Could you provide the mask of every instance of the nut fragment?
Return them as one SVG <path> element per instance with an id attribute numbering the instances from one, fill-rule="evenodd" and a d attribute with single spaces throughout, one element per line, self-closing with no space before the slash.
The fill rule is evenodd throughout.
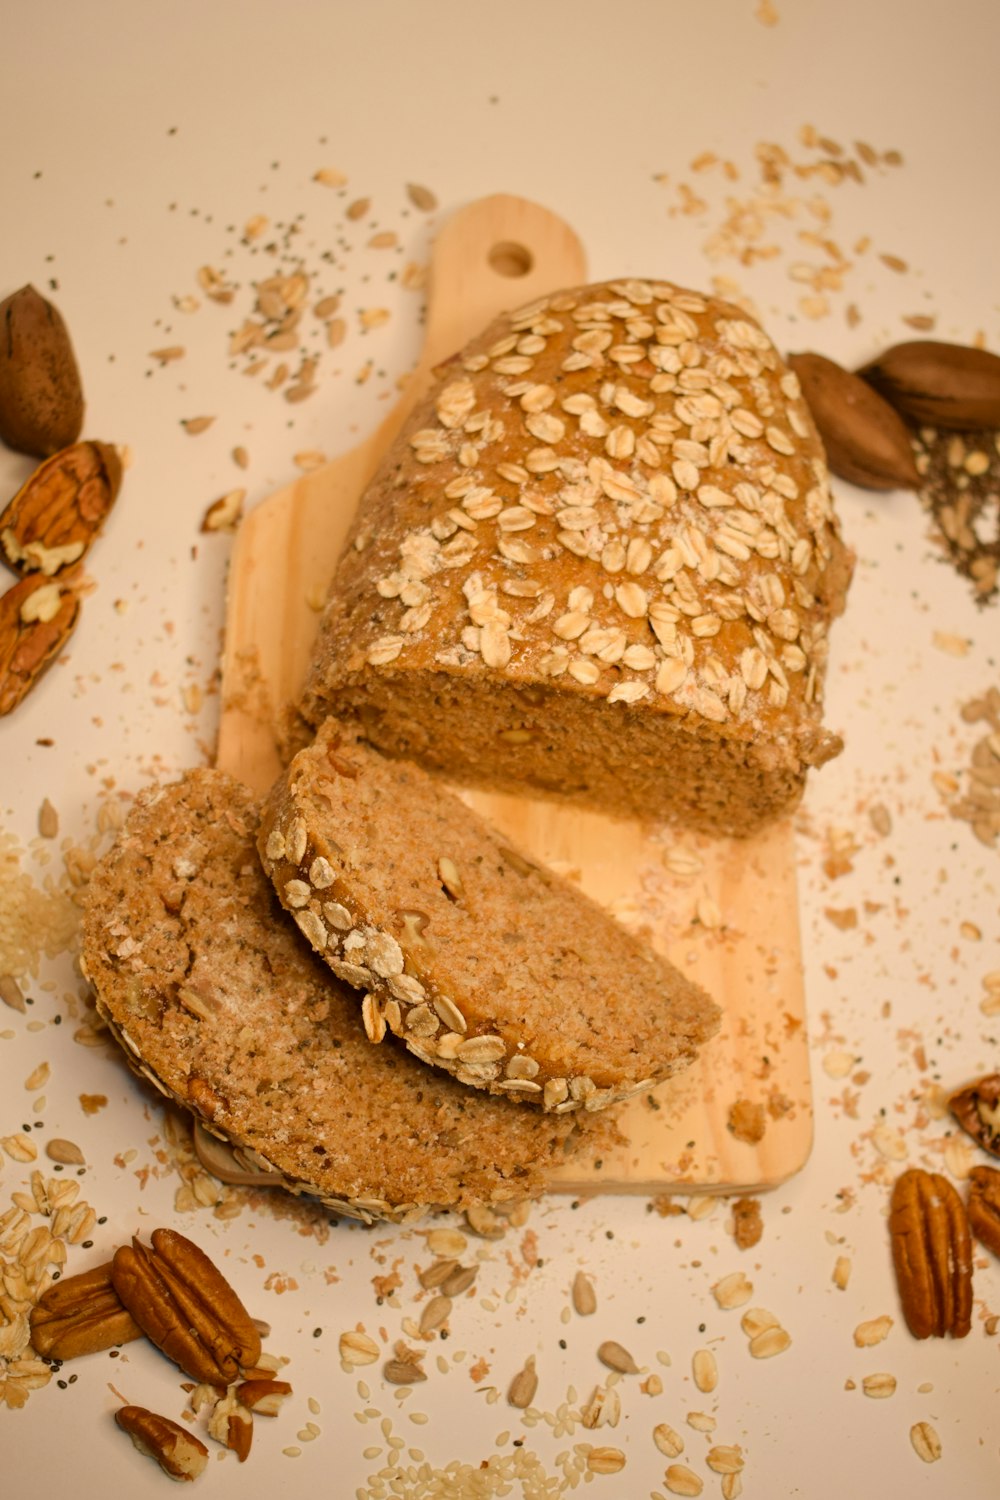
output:
<path id="1" fill-rule="evenodd" d="M 953 1185 L 943 1176 L 912 1168 L 897 1179 L 892 1196 L 889 1222 L 894 1266 L 904 1315 L 915 1338 L 942 1337 L 948 1333 L 960 1339 L 970 1332 L 972 1297 L 971 1237 L 966 1210 Z"/>
<path id="2" fill-rule="evenodd" d="M 115 1347 L 142 1337 L 142 1330 L 117 1295 L 111 1279 L 111 1264 L 106 1264 L 57 1282 L 46 1291 L 30 1313 L 31 1340 L 36 1351 L 45 1358 L 65 1360 Z"/>
<path id="3" fill-rule="evenodd" d="M 70 583 L 76 580 L 65 577 L 54 583 L 37 574 L 22 579 L 0 597 L 0 715 L 6 715 L 16 708 L 64 647 L 76 625 L 80 611 L 80 600 Z"/>
<path id="4" fill-rule="evenodd" d="M 0 303 L 0 439 L 12 449 L 43 458 L 76 441 L 83 425 L 84 404 L 80 376 L 68 331 L 59 311 L 29 284 Z"/>
<path id="5" fill-rule="evenodd" d="M 103 442 L 84 441 L 57 452 L 37 468 L 0 514 L 0 549 L 9 566 L 21 574 L 37 571 L 49 577 L 80 561 L 98 535 L 119 493 L 123 468 L 116 448 Z"/>
<path id="6" fill-rule="evenodd" d="M 820 435 L 831 471 L 853 483 L 871 489 L 919 488 L 920 482 L 907 429 L 900 416 L 869 383 L 826 357 L 813 353 L 791 354 L 787 362 L 797 376 Z"/>
<path id="7" fill-rule="evenodd" d="M 268 1379 L 255 1379 L 239 1383 L 235 1389 L 236 1398 L 241 1405 L 256 1415 L 272 1417 L 276 1415 L 286 1397 L 291 1394 L 292 1388 L 288 1382 Z"/>
<path id="8" fill-rule="evenodd" d="M 1000 1156 L 1000 1073 L 994 1073 L 980 1078 L 953 1094 L 948 1102 L 950 1112 L 960 1126 L 981 1148 L 994 1155 Z"/>
<path id="9" fill-rule="evenodd" d="M 370 1336 L 356 1330 L 348 1330 L 339 1336 L 339 1351 L 342 1362 L 351 1367 L 375 1363 L 380 1357 L 380 1347 Z"/>
<path id="10" fill-rule="evenodd" d="M 127 1405 L 118 1409 L 115 1414 L 116 1424 L 130 1436 L 135 1447 L 143 1454 L 152 1457 L 170 1478 L 180 1481 L 192 1481 L 204 1471 L 208 1461 L 208 1449 L 193 1433 L 173 1421 L 139 1406 Z"/>

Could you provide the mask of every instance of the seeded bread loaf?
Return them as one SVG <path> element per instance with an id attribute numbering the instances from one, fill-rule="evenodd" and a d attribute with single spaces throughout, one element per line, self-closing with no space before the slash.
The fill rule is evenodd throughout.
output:
<path id="1" fill-rule="evenodd" d="M 364 1219 L 410 1219 L 428 1208 L 497 1203 L 537 1194 L 573 1144 L 588 1143 L 600 1153 L 602 1120 L 551 1118 L 465 1088 L 443 1073 L 430 1071 L 395 1043 L 374 1049 L 364 1035 L 356 998 L 316 959 L 282 911 L 256 854 L 257 807 L 247 791 L 219 771 L 192 771 L 180 782 L 140 793 L 112 850 L 92 874 L 84 926 L 83 960 L 101 1011 L 134 1069 L 193 1113 L 212 1133 L 236 1145 L 241 1161 L 295 1192 L 314 1194 L 336 1211 Z"/>
<path id="2" fill-rule="evenodd" d="M 630 280 L 568 290 L 498 319 L 440 372 L 366 492 L 334 579 L 301 704 L 305 720 L 317 727 L 327 715 L 359 719 L 372 743 L 464 782 L 517 791 L 527 786 L 633 817 L 678 820 L 715 833 L 744 836 L 797 803 L 807 771 L 842 748 L 820 720 L 829 621 L 843 606 L 851 566 L 833 511 L 823 451 L 797 382 L 759 326 L 735 306 L 664 283 Z"/>
<path id="3" fill-rule="evenodd" d="M 452 1072 L 459 1082 L 557 1111 L 598 1110 L 654 1084 L 687 1064 L 718 1026 L 718 1009 L 704 992 L 572 885 L 522 855 L 435 778 L 413 764 L 384 756 L 329 719 L 312 746 L 300 752 L 265 801 L 257 847 L 282 903 L 337 976 L 357 988 L 368 1037 L 376 1043 L 394 1031 L 421 1060 Z"/>

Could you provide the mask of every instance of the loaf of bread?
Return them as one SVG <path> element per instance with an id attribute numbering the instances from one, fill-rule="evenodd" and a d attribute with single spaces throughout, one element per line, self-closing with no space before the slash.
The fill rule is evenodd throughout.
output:
<path id="1" fill-rule="evenodd" d="M 92 874 L 85 917 L 82 962 L 97 994 L 97 1004 L 133 1068 L 164 1094 L 187 1108 L 208 1130 L 236 1146 L 239 1162 L 294 1192 L 312 1193 L 335 1211 L 363 1219 L 408 1220 L 433 1207 L 463 1208 L 520 1199 L 543 1191 L 548 1173 L 573 1147 L 601 1155 L 614 1128 L 599 1116 L 551 1117 L 462 1086 L 444 1073 L 429 1070 L 393 1041 L 374 1048 L 365 1037 L 356 997 L 317 960 L 279 906 L 255 850 L 259 810 L 248 792 L 221 772 L 191 771 L 179 782 L 140 793 L 114 846 Z"/>
<path id="2" fill-rule="evenodd" d="M 501 317 L 441 370 L 365 493 L 331 588 L 301 707 L 313 727 L 328 715 L 359 720 L 373 744 L 465 783 L 569 797 L 633 818 L 680 821 L 717 834 L 746 835 L 796 805 L 807 770 L 837 753 L 841 741 L 820 725 L 828 625 L 843 606 L 852 563 L 834 516 L 823 451 L 798 384 L 761 328 L 736 306 L 659 281 L 627 280 L 568 290 Z"/>
<path id="3" fill-rule="evenodd" d="M 283 905 L 337 976 L 357 988 L 367 1034 L 376 1043 L 394 1031 L 422 1061 L 450 1071 L 460 1082 L 552 1111 L 597 1111 L 658 1082 L 687 1064 L 718 1026 L 719 1010 L 703 991 L 574 886 L 525 857 L 433 776 L 409 762 L 383 756 L 355 734 L 328 720 L 313 745 L 300 752 L 265 801 L 257 846 Z"/>

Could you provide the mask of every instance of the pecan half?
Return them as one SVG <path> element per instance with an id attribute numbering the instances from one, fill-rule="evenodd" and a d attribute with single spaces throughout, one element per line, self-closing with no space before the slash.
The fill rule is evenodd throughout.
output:
<path id="1" fill-rule="evenodd" d="M 146 1456 L 152 1457 L 170 1478 L 180 1481 L 192 1481 L 202 1473 L 207 1465 L 209 1455 L 207 1447 L 187 1429 L 165 1417 L 135 1405 L 126 1405 L 116 1410 L 115 1419 L 118 1426 L 130 1436 L 135 1447 Z"/>
<path id="2" fill-rule="evenodd" d="M 44 1293 L 30 1313 L 31 1342 L 38 1355 L 62 1361 L 111 1348 L 142 1337 L 142 1331 L 115 1292 L 111 1279 L 111 1264 L 107 1263 L 91 1270 L 57 1282 Z"/>
<path id="3" fill-rule="evenodd" d="M 971 1239 L 968 1215 L 955 1187 L 942 1175 L 912 1168 L 897 1179 L 892 1196 L 889 1222 L 894 1266 L 904 1315 L 911 1333 L 918 1339 L 949 1334 L 956 1338 L 966 1337 L 971 1327 L 972 1290 Z"/>
<path id="4" fill-rule="evenodd" d="M 37 574 L 21 580 L 0 597 L 0 715 L 6 715 L 17 707 L 62 649 L 75 627 L 80 611 L 80 600 L 67 578 L 53 581 Z"/>
<path id="5" fill-rule="evenodd" d="M 949 1100 L 949 1109 L 958 1124 L 985 1150 L 1000 1157 L 1000 1074 L 995 1073 L 981 1078 L 955 1093 Z"/>
<path id="6" fill-rule="evenodd" d="M 970 1170 L 967 1209 L 971 1230 L 976 1239 L 996 1256 L 1000 1257 L 1000 1170 L 987 1166 L 977 1166 Z"/>
<path id="7" fill-rule="evenodd" d="M 150 1249 L 135 1238 L 132 1245 L 118 1248 L 111 1264 L 114 1288 L 147 1337 L 192 1378 L 204 1383 L 226 1386 L 254 1368 L 261 1352 L 261 1336 L 236 1293 L 205 1253 L 189 1239 L 169 1229 L 154 1230 Z"/>
<path id="8" fill-rule="evenodd" d="M 39 466 L 0 514 L 0 548 L 8 565 L 21 574 L 37 570 L 50 576 L 81 560 L 98 534 L 118 494 L 123 472 L 116 448 L 102 442 L 84 441 L 60 451 Z"/>

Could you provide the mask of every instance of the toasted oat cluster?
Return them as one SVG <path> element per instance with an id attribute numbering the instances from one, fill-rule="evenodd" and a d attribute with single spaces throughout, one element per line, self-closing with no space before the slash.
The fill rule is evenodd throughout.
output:
<path id="1" fill-rule="evenodd" d="M 734 306 L 666 283 L 632 280 L 568 290 L 501 317 L 442 370 L 439 383 L 417 409 L 364 497 L 334 581 L 302 703 L 306 718 L 317 726 L 327 714 L 358 717 L 376 745 L 465 781 L 567 796 L 632 816 L 676 818 L 718 832 L 745 834 L 796 802 L 806 773 L 841 747 L 819 723 L 829 621 L 842 608 L 851 566 L 834 517 L 824 456 L 796 379 L 759 326 Z"/>

